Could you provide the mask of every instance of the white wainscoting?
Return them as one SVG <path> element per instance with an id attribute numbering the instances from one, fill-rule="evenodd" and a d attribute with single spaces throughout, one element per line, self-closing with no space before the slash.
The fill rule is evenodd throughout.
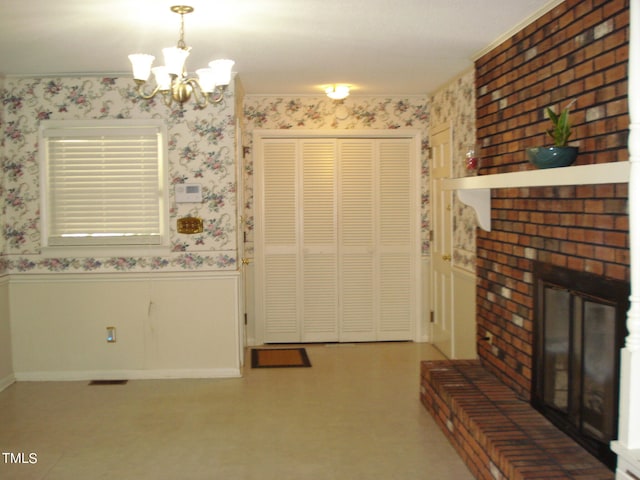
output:
<path id="1" fill-rule="evenodd" d="M 453 346 L 454 358 L 459 359 L 474 359 L 477 357 L 476 326 L 476 275 L 466 270 L 455 267 L 452 270 L 453 294 Z"/>
<path id="2" fill-rule="evenodd" d="M 141 274 L 11 275 L 9 297 L 11 308 L 11 332 L 13 355 L 13 372 L 17 380 L 58 380 L 237 377 L 241 375 L 241 362 L 239 308 L 240 276 L 238 272 L 211 273 Z M 116 327 L 116 343 L 106 342 L 106 327 Z"/>
<path id="3" fill-rule="evenodd" d="M 13 372 L 12 355 L 9 302 L 9 277 L 5 275 L 0 277 L 0 392 L 16 381 Z"/>
<path id="4" fill-rule="evenodd" d="M 453 316 L 452 339 L 452 346 L 453 358 L 460 359 L 473 359 L 477 357 L 476 333 L 476 275 L 472 272 L 456 267 L 452 267 L 452 312 Z M 433 281 L 430 256 L 422 256 L 422 314 L 418 341 L 431 342 L 431 320 Z"/>

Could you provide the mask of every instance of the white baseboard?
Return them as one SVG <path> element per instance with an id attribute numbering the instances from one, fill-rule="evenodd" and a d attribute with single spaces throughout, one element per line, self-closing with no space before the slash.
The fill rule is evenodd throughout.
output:
<path id="1" fill-rule="evenodd" d="M 10 373 L 10 375 L 0 379 L 0 392 L 2 391 L 14 383 L 15 383 L 16 379 L 14 375 Z"/>
<path id="2" fill-rule="evenodd" d="M 168 379 L 193 379 L 204 378 L 208 379 L 223 378 L 236 378 L 242 376 L 240 369 L 232 368 L 227 369 L 193 369 L 157 370 L 126 370 L 104 371 L 67 371 L 45 372 L 16 372 L 14 381 L 77 381 L 126 379 L 127 380 Z"/>

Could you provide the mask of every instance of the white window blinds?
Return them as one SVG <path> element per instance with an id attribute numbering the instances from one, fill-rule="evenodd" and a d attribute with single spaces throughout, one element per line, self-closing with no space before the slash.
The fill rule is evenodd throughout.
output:
<path id="1" fill-rule="evenodd" d="M 161 127 L 136 124 L 130 126 L 94 125 L 87 126 L 54 126 L 41 128 L 45 155 L 43 169 L 43 202 L 45 241 L 47 246 L 146 245 L 162 245 L 165 239 L 163 216 L 165 183 L 163 179 L 163 136 Z"/>

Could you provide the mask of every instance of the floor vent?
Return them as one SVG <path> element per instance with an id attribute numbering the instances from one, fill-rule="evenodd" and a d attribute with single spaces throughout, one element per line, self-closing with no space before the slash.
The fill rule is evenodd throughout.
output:
<path id="1" fill-rule="evenodd" d="M 127 384 L 128 380 L 94 380 L 90 381 L 89 385 L 93 386 L 94 385 L 123 385 Z"/>

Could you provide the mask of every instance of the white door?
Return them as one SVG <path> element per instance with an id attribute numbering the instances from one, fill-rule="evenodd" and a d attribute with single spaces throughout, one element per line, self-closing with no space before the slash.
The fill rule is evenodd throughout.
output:
<path id="1" fill-rule="evenodd" d="M 414 218 L 418 202 L 414 183 L 416 159 L 410 138 L 396 139 L 345 139 L 339 141 L 339 250 L 340 254 L 339 279 L 341 341 L 409 340 L 413 338 L 417 313 L 415 306 L 418 286 L 417 278 L 416 240 L 419 236 L 418 225 Z"/>
<path id="2" fill-rule="evenodd" d="M 244 349 L 247 343 L 246 333 L 247 305 L 247 292 L 248 286 L 246 282 L 249 277 L 247 273 L 249 266 L 249 260 L 245 257 L 244 244 L 244 230 L 245 226 L 244 217 L 242 210 L 244 204 L 243 197 L 243 147 L 240 142 L 237 142 L 236 149 L 236 212 L 236 218 L 238 227 L 236 231 L 237 255 L 237 262 L 239 275 L 237 287 L 238 289 L 238 303 L 239 325 L 238 337 L 240 358 L 240 366 L 244 366 Z M 239 118 L 236 122 L 236 138 L 241 138 L 242 135 Z"/>
<path id="3" fill-rule="evenodd" d="M 416 304 L 419 281 L 419 257 L 415 255 L 413 249 L 414 243 L 413 239 L 419 237 L 419 228 L 413 221 L 415 209 L 419 204 L 412 188 L 412 166 L 417 163 L 411 151 L 411 143 L 406 139 L 389 139 L 379 141 L 377 155 L 378 159 L 376 200 L 377 210 L 378 289 L 377 294 L 379 309 L 378 340 L 395 340 L 412 339 L 417 310 Z"/>
<path id="4" fill-rule="evenodd" d="M 256 264 L 256 338 L 267 343 L 394 340 L 409 340 L 415 338 L 415 325 L 419 312 L 419 189 L 415 180 L 418 171 L 417 142 L 410 138 L 388 139 L 354 138 L 268 138 L 257 142 L 256 175 Z"/>
<path id="5" fill-rule="evenodd" d="M 339 216 L 340 266 L 339 289 L 341 297 L 340 324 L 340 340 L 345 342 L 352 341 L 376 341 L 375 276 L 375 197 L 374 193 L 375 185 L 374 143 L 369 139 L 339 140 Z"/>
<path id="6" fill-rule="evenodd" d="M 260 162 L 256 163 L 256 178 L 263 186 L 257 185 L 259 199 L 256 205 L 255 285 L 256 311 L 256 338 L 265 342 L 300 342 L 301 332 L 299 318 L 299 298 L 301 290 L 298 279 L 299 261 L 298 218 L 298 188 L 297 173 L 298 143 L 285 140 L 274 139 L 263 143 Z"/>
<path id="7" fill-rule="evenodd" d="M 337 242 L 336 201 L 336 143 L 334 139 L 306 139 L 299 142 L 300 185 L 302 189 L 298 214 L 301 250 L 299 256 L 301 262 L 299 274 L 301 289 L 300 305 L 301 317 L 301 342 L 330 342 L 338 340 Z"/>
<path id="8" fill-rule="evenodd" d="M 262 142 L 262 151 L 256 166 L 257 197 L 256 218 L 256 337 L 267 343 L 338 341 L 337 312 L 337 262 L 335 145 L 334 139 L 270 139 Z"/>
<path id="9" fill-rule="evenodd" d="M 451 177 L 451 132 L 448 126 L 432 130 L 431 138 L 432 154 L 431 173 L 431 200 L 433 239 L 431 247 L 432 253 L 433 287 L 433 309 L 432 342 L 441 352 L 449 358 L 453 358 L 453 308 L 451 258 L 452 260 L 452 192 L 442 188 L 442 180 Z"/>

